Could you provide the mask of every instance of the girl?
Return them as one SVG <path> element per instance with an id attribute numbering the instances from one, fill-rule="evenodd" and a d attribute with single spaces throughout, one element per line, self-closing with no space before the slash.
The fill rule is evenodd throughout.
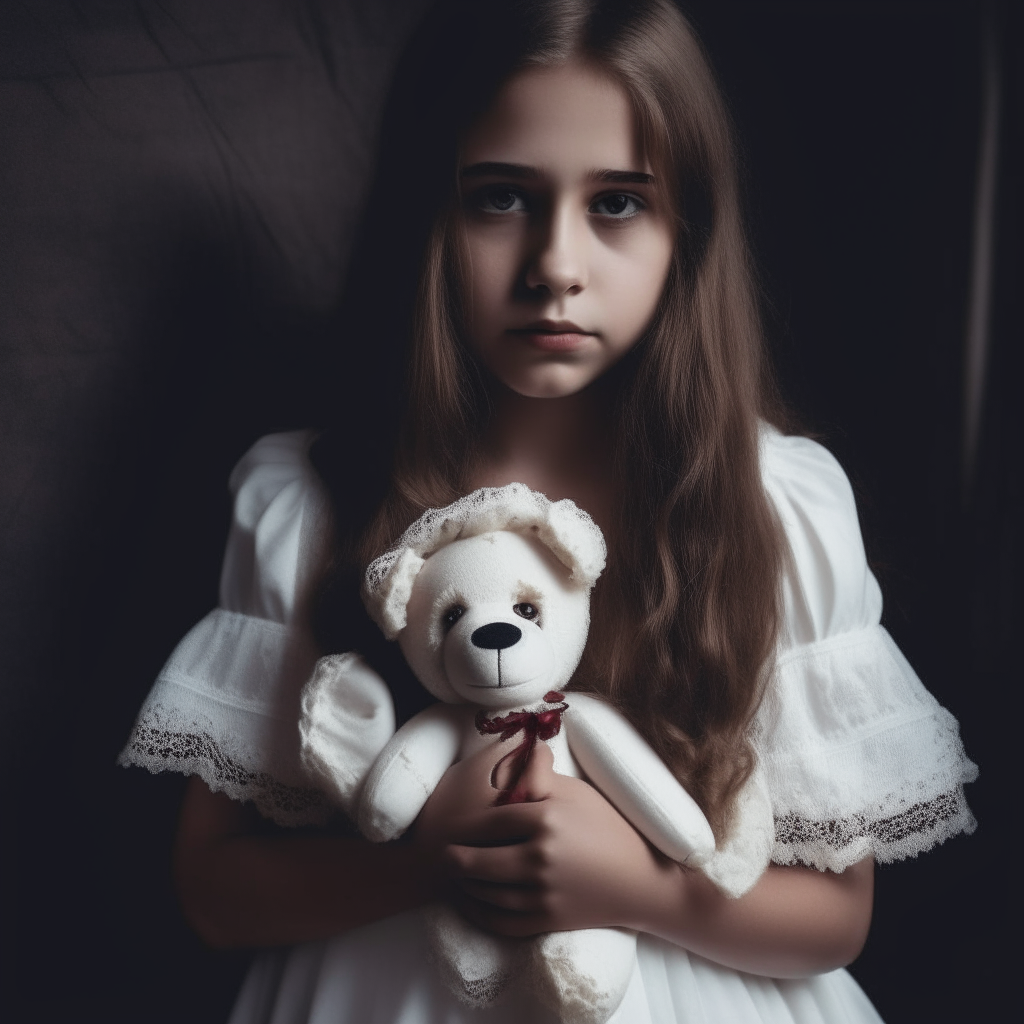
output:
<path id="1" fill-rule="evenodd" d="M 175 856 L 183 908 L 211 944 L 292 947 L 259 958 L 240 995 L 231 1022 L 419 1022 L 545 1020 L 522 993 L 484 1013 L 459 1007 L 435 979 L 411 910 L 443 893 L 481 926 L 509 936 L 604 925 L 641 931 L 635 975 L 615 1021 L 878 1021 L 872 1006 L 843 969 L 864 944 L 871 913 L 873 859 L 894 860 L 974 827 L 961 787 L 974 776 L 951 717 L 931 699 L 880 626 L 880 592 L 866 565 L 850 488 L 836 462 L 814 442 L 788 435 L 761 359 L 758 319 L 740 219 L 731 129 L 699 43 L 670 0 L 495 0 L 442 4 L 424 24 L 397 77 L 347 303 L 348 336 L 333 406 L 320 432 L 265 437 L 241 460 L 230 481 L 237 502 L 221 583 L 221 604 L 176 649 L 142 710 L 123 762 L 191 772 Z M 390 683 L 400 719 L 417 710 L 421 690 L 360 608 L 360 573 L 417 515 L 478 487 L 518 481 L 589 510 L 609 539 L 610 566 L 595 592 L 590 644 L 573 686 L 604 694 L 634 722 L 701 805 L 721 842 L 731 835 L 734 799 L 758 762 L 771 791 L 777 833 L 772 865 L 749 894 L 734 901 L 653 852 L 592 787 L 554 774 L 542 755 L 530 765 L 531 803 L 495 809 L 486 766 L 469 760 L 449 772 L 423 812 L 412 842 L 373 847 L 338 826 L 298 832 L 269 826 L 323 823 L 331 810 L 304 782 L 297 758 L 298 693 L 319 651 L 359 649 Z"/>

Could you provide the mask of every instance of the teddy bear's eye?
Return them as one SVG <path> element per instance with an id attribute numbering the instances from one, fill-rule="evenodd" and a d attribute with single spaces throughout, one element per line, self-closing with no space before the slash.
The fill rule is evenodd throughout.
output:
<path id="1" fill-rule="evenodd" d="M 446 630 L 449 630 L 462 616 L 465 612 L 465 608 L 457 604 L 452 606 L 446 611 L 442 617 L 442 621 Z"/>
<path id="2" fill-rule="evenodd" d="M 540 613 L 534 605 L 526 602 L 522 602 L 513 606 L 514 613 L 523 618 L 531 621 L 536 619 Z"/>

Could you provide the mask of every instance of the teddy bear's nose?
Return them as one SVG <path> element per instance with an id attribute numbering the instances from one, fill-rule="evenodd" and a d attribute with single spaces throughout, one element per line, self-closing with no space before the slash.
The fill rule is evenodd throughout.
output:
<path id="1" fill-rule="evenodd" d="M 474 645 L 483 649 L 501 650 L 515 645 L 522 638 L 522 631 L 514 625 L 502 622 L 494 622 L 480 627 L 471 634 L 471 640 Z"/>

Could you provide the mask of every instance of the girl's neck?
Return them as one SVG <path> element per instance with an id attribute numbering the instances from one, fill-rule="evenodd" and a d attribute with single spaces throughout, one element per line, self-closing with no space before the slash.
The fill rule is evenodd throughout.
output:
<path id="1" fill-rule="evenodd" d="M 512 482 L 521 482 L 554 500 L 569 497 L 586 510 L 606 529 L 611 517 L 613 486 L 613 462 L 611 420 L 611 397 L 606 388 L 591 388 L 564 398 L 527 398 L 499 385 L 493 395 L 493 413 L 484 438 L 480 458 L 472 474 L 471 487 L 498 486 Z"/>

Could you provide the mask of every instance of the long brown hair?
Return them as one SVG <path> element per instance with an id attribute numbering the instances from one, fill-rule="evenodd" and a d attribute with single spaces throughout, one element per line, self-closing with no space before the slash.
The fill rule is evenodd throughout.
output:
<path id="1" fill-rule="evenodd" d="M 357 573 L 426 508 L 446 504 L 459 495 L 489 413 L 487 385 L 462 340 L 458 223 L 453 211 L 457 139 L 485 108 L 503 82 L 518 69 L 582 59 L 615 78 L 631 97 L 644 151 L 674 189 L 680 225 L 675 253 L 659 308 L 643 339 L 616 370 L 616 443 L 622 502 L 608 570 L 595 591 L 591 637 L 572 686 L 606 695 L 631 719 L 702 806 L 719 836 L 727 825 L 730 802 L 754 764 L 747 734 L 777 637 L 782 549 L 780 530 L 761 483 L 758 459 L 759 420 L 776 420 L 778 407 L 763 360 L 758 308 L 742 223 L 732 126 L 706 57 L 690 25 L 670 0 L 490 0 L 486 1 L 441 4 L 422 29 L 400 72 L 385 123 L 379 172 L 354 291 L 364 304 L 381 231 L 387 232 L 392 301 L 385 341 L 393 359 L 407 334 L 404 410 L 390 405 L 390 477 L 379 475 L 353 514 L 351 471 L 338 498 L 340 549 L 336 585 L 353 586 Z M 425 168 L 416 180 L 422 199 L 403 224 L 386 225 L 385 203 L 395 204 L 395 165 Z M 403 258 L 394 250 L 401 234 L 410 242 Z M 320 451 L 322 470 L 333 460 Z"/>

